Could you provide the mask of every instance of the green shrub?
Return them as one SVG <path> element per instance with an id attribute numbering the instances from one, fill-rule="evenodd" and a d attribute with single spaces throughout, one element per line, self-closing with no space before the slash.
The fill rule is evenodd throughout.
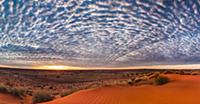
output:
<path id="1" fill-rule="evenodd" d="M 155 78 L 155 84 L 157 85 L 161 85 L 165 84 L 169 82 L 169 78 L 164 76 L 159 76 Z"/>
<path id="2" fill-rule="evenodd" d="M 8 92 L 12 95 L 14 96 L 21 97 L 25 96 L 25 90 L 21 88 L 10 88 Z"/>
<path id="3" fill-rule="evenodd" d="M 191 75 L 199 75 L 199 73 L 197 72 L 192 72 Z"/>
<path id="4" fill-rule="evenodd" d="M 8 93 L 8 91 L 9 87 L 5 85 L 1 84 L 0 85 L 0 92 L 3 93 Z"/>
<path id="5" fill-rule="evenodd" d="M 134 79 L 134 83 L 138 83 L 138 82 L 142 81 L 142 78 L 135 77 L 137 78 Z"/>
<path id="6" fill-rule="evenodd" d="M 157 78 L 159 75 L 159 73 L 154 73 L 148 76 L 149 79 Z"/>
<path id="7" fill-rule="evenodd" d="M 77 89 L 71 89 L 68 91 L 66 91 L 60 94 L 61 97 L 67 96 L 79 90 Z"/>
<path id="8" fill-rule="evenodd" d="M 128 79 L 127 83 L 130 85 L 133 85 L 134 84 L 132 79 Z"/>
<path id="9" fill-rule="evenodd" d="M 44 91 L 38 91 L 40 92 L 36 92 L 33 96 L 33 103 L 38 103 L 45 102 L 49 101 L 53 99 L 53 96 L 51 94 Z"/>
<path id="10" fill-rule="evenodd" d="M 6 85 L 0 84 L 0 92 L 4 93 L 8 93 L 14 96 L 16 96 L 22 98 L 24 95 L 25 97 L 25 90 L 24 90 L 21 88 L 11 88 L 11 87 Z"/>

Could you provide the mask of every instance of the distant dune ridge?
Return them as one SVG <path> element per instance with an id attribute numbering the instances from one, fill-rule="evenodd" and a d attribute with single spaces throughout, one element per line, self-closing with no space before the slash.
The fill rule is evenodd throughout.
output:
<path id="1" fill-rule="evenodd" d="M 45 104 L 148 104 L 196 104 L 200 104 L 200 98 L 199 100 L 200 92 L 200 76 L 182 75 L 167 75 L 171 80 L 171 82 L 167 84 L 160 86 L 145 85 L 137 87 L 136 86 L 132 87 L 133 86 L 125 87 L 120 86 L 114 87 L 108 87 L 96 89 L 82 91 L 78 92 L 66 97 L 58 99 L 52 101 L 47 103 L 42 103 Z"/>

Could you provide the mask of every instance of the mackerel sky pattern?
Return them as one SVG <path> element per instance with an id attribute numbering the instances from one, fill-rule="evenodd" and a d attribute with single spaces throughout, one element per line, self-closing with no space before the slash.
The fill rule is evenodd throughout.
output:
<path id="1" fill-rule="evenodd" d="M 57 64 L 82 67 L 113 67 L 142 65 L 173 64 L 187 64 L 200 63 L 200 0 L 0 0 L 0 64 L 3 65 L 26 66 L 46 64 Z"/>

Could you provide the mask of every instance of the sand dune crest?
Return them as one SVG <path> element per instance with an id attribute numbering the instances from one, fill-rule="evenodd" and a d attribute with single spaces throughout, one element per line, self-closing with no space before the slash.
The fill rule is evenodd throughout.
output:
<path id="1" fill-rule="evenodd" d="M 82 91 L 78 92 L 66 97 L 58 99 L 55 100 L 44 104 L 200 104 L 200 98 L 199 100 L 200 92 L 200 76 L 180 75 L 169 75 L 170 79 L 172 79 L 172 82 L 162 86 L 156 86 L 146 85 L 137 87 L 133 86 L 127 87 L 118 86 L 112 87 L 108 87 L 96 89 Z"/>

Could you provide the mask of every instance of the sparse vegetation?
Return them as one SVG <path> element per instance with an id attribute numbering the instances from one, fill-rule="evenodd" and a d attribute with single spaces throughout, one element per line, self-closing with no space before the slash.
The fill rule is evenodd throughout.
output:
<path id="1" fill-rule="evenodd" d="M 133 85 L 134 83 L 132 79 L 128 79 L 127 83 L 130 85 Z"/>
<path id="2" fill-rule="evenodd" d="M 60 94 L 61 97 L 67 96 L 77 91 L 77 89 L 72 89 L 68 91 L 66 91 Z"/>
<path id="3" fill-rule="evenodd" d="M 6 85 L 2 84 L 0 86 L 0 92 L 4 93 L 8 93 L 14 96 L 16 96 L 22 98 L 24 95 L 25 97 L 25 90 L 24 90 L 21 88 L 14 88 L 16 87 L 12 88 Z"/>
<path id="4" fill-rule="evenodd" d="M 134 79 L 134 83 L 138 83 L 138 82 L 142 81 L 142 79 L 137 77 L 137 78 Z"/>
<path id="5" fill-rule="evenodd" d="M 163 76 L 159 76 L 154 79 L 156 80 L 154 80 L 156 85 L 162 85 L 168 83 L 170 81 L 168 77 Z"/>
<path id="6" fill-rule="evenodd" d="M 199 75 L 199 73 L 197 72 L 192 72 L 191 75 Z"/>
<path id="7" fill-rule="evenodd" d="M 53 97 L 50 93 L 43 91 L 40 91 L 36 92 L 33 96 L 33 102 L 34 104 L 37 103 L 45 102 L 49 101 L 53 99 Z"/>
<path id="8" fill-rule="evenodd" d="M 64 97 L 69 95 L 72 94 L 67 91 L 64 92 L 63 91 L 60 95 L 60 97 Z"/>
<path id="9" fill-rule="evenodd" d="M 10 88 L 9 91 L 10 94 L 14 96 L 16 96 L 22 98 L 24 95 L 25 97 L 25 90 L 21 88 Z"/>
<path id="10" fill-rule="evenodd" d="M 183 71 L 179 71 L 180 76 L 181 75 L 185 75 L 185 72 Z"/>
<path id="11" fill-rule="evenodd" d="M 1 84 L 0 85 L 0 92 L 3 93 L 8 93 L 8 91 L 9 87 L 5 85 Z"/>
<path id="12" fill-rule="evenodd" d="M 159 73 L 154 73 L 148 76 L 150 78 L 148 79 L 157 78 L 159 75 Z"/>
<path id="13" fill-rule="evenodd" d="M 174 72 L 167 70 L 162 73 L 164 74 L 172 74 Z"/>
<path id="14" fill-rule="evenodd" d="M 70 86 L 70 89 L 61 93 L 60 94 L 61 97 L 67 96 L 75 92 L 86 89 L 93 88 L 90 86 L 91 87 L 87 86 L 83 86 L 78 88 L 74 88 L 74 86 Z"/>
<path id="15" fill-rule="evenodd" d="M 117 85 L 121 86 L 131 85 L 135 86 L 146 85 L 162 85 L 170 81 L 167 77 L 163 77 L 167 74 L 199 75 L 200 71 L 198 70 L 168 70 L 158 71 L 154 70 L 150 71 L 136 71 L 132 70 L 128 71 L 114 71 L 116 70 L 110 71 L 67 71 L 59 72 L 61 71 L 52 72 L 54 73 L 47 71 L 37 71 L 33 73 L 32 71 L 22 70 L 20 72 L 17 70 L 11 70 L 13 71 L 7 70 L 0 70 L 0 75 L 4 75 L 4 76 L 0 78 L 1 80 L 0 89 L 0 93 L 8 93 L 8 94 L 24 98 L 24 95 L 29 95 L 33 97 L 34 97 L 34 102 L 37 103 L 52 100 L 54 96 L 55 97 L 60 96 L 62 97 L 67 96 L 71 94 L 80 90 L 87 89 L 103 87 L 109 87 Z M 41 90 L 46 92 L 35 93 L 36 90 Z M 52 92 L 50 93 L 46 93 L 50 91 Z"/>
<path id="16" fill-rule="evenodd" d="M 56 75 L 56 78 L 60 78 L 60 75 Z"/>

